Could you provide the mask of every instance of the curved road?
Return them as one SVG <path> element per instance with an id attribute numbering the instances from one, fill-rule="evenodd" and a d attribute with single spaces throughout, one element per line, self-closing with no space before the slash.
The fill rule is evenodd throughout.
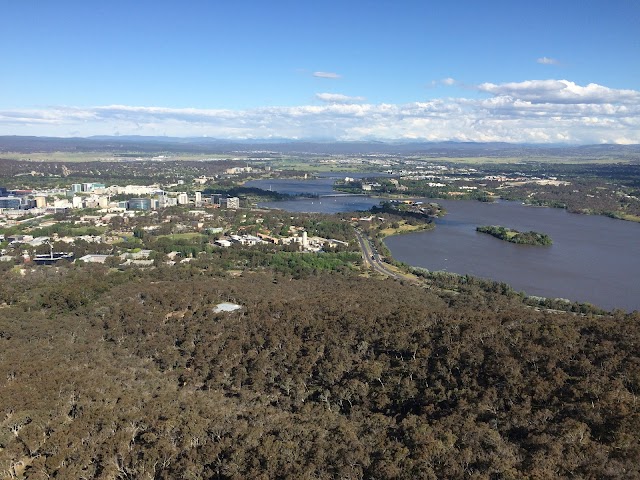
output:
<path id="1" fill-rule="evenodd" d="M 382 261 L 380 255 L 376 252 L 374 250 L 369 239 L 361 232 L 357 229 L 354 229 L 356 237 L 362 251 L 365 264 L 371 267 L 378 273 L 398 279 L 403 280 L 410 279 L 406 276 L 395 272 L 387 268 L 387 264 Z"/>

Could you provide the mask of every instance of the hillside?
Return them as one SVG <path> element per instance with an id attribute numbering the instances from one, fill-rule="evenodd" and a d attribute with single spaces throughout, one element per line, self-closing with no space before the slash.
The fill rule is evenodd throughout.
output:
<path id="1" fill-rule="evenodd" d="M 40 269 L 23 277 L 6 271 L 0 282 L 0 348 L 7 354 L 0 356 L 0 478 L 126 478 L 640 478 L 639 358 L 640 318 L 639 314 L 602 316 L 539 311 L 522 305 L 520 298 L 487 284 L 461 283 L 458 292 L 435 292 L 393 281 L 329 274 L 294 279 L 269 273 L 245 273 L 237 278 L 215 276 L 188 266 L 174 270 L 108 272 L 103 268 Z M 234 302 L 244 307 L 234 313 L 213 313 L 219 302 Z"/>

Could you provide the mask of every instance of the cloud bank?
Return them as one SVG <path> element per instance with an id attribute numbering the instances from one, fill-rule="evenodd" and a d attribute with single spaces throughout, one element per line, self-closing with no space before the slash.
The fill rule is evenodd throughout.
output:
<path id="1" fill-rule="evenodd" d="M 482 98 L 459 98 L 437 99 L 401 104 L 365 104 L 365 98 L 319 92 L 316 97 L 322 104 L 287 107 L 265 107 L 242 110 L 156 107 L 116 105 L 89 107 L 54 107 L 38 109 L 0 109 L 0 135 L 85 136 L 103 134 L 168 135 L 173 136 L 205 136 L 229 139 L 256 139 L 271 138 L 356 140 L 489 141 L 544 143 L 640 143 L 640 92 L 633 90 L 618 90 L 595 84 L 582 86 L 566 80 L 533 80 L 517 83 L 484 83 L 474 87 Z"/>
<path id="2" fill-rule="evenodd" d="M 319 100 L 329 103 L 349 104 L 352 103 L 363 103 L 367 100 L 363 97 L 357 96 L 349 96 L 341 94 L 333 93 L 318 93 L 314 96 Z"/>

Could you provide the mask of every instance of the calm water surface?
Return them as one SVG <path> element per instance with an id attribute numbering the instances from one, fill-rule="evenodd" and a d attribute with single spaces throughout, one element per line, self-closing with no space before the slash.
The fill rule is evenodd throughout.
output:
<path id="1" fill-rule="evenodd" d="M 470 201 L 437 200 L 448 212 L 446 216 L 436 221 L 437 227 L 432 231 L 389 237 L 385 242 L 395 258 L 408 264 L 434 270 L 441 270 L 487 278 L 508 283 L 515 289 L 531 295 L 566 298 L 573 301 L 588 302 L 609 309 L 640 310 L 640 224 L 602 217 L 571 214 L 559 209 L 528 207 L 515 202 L 499 202 L 492 204 Z M 362 196 L 303 198 L 280 202 L 265 202 L 259 206 L 298 212 L 333 213 L 367 209 L 380 203 L 380 199 Z M 351 174 L 333 174 L 326 178 L 307 180 L 264 180 L 249 182 L 247 186 L 254 186 L 283 193 L 324 195 L 333 193 L 331 188 L 334 180 Z M 501 225 L 521 231 L 535 230 L 550 235 L 554 244 L 547 247 L 515 245 L 475 231 L 479 225 Z"/>
<path id="2" fill-rule="evenodd" d="M 281 209 L 293 212 L 318 213 L 336 213 L 352 211 L 367 210 L 373 206 L 381 204 L 379 199 L 363 195 L 346 195 L 335 197 L 324 197 L 311 199 L 307 198 L 295 198 L 291 200 L 272 202 L 264 202 L 259 204 L 260 207 Z M 292 195 L 332 195 L 341 193 L 333 191 L 333 185 L 336 179 L 343 179 L 347 176 L 354 178 L 382 176 L 379 174 L 330 173 L 325 175 L 321 178 L 304 180 L 295 179 L 256 180 L 247 182 L 245 186 L 260 188 L 266 190 L 272 190 L 280 193 Z"/>
<path id="3" fill-rule="evenodd" d="M 454 201 L 438 200 L 448 211 L 446 216 L 436 221 L 437 227 L 433 231 L 389 237 L 385 242 L 395 258 L 406 263 L 436 271 L 441 270 L 487 278 L 508 283 L 515 289 L 534 295 L 565 298 L 576 301 L 589 302 L 608 309 L 621 308 L 628 310 L 640 309 L 640 224 L 596 216 L 577 215 L 558 209 L 529 207 L 513 202 L 501 202 L 489 204 L 472 201 Z M 501 225 L 521 231 L 535 230 L 552 236 L 553 245 L 546 247 L 515 245 L 475 231 L 479 225 Z"/>

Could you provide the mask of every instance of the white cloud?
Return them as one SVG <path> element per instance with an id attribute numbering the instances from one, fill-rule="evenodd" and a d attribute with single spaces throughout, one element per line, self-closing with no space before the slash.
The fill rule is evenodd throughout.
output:
<path id="1" fill-rule="evenodd" d="M 42 135 L 57 136 L 111 134 L 118 131 L 122 134 L 188 136 L 204 136 L 231 139 L 243 139 L 276 137 L 301 139 L 319 137 L 345 140 L 388 139 L 528 142 L 555 143 L 640 143 L 640 92 L 632 90 L 618 90 L 594 84 L 583 86 L 564 80 L 534 80 L 525 82 L 499 84 L 485 83 L 475 88 L 487 94 L 488 98 L 449 98 L 399 104 L 368 104 L 363 98 L 331 93 L 319 93 L 316 97 L 322 104 L 287 107 L 265 107 L 241 110 L 180 108 L 117 105 L 90 107 L 55 107 L 39 109 L 0 109 L 0 135 Z"/>
<path id="2" fill-rule="evenodd" d="M 333 93 L 318 93 L 314 96 L 319 100 L 329 103 L 341 103 L 345 104 L 352 103 L 362 103 L 366 101 L 365 97 L 355 96 L 349 96 L 341 94 Z"/>
<path id="3" fill-rule="evenodd" d="M 544 56 L 546 57 L 541 57 L 536 60 L 538 64 L 551 65 L 559 65 L 560 63 L 557 59 L 551 58 Z"/>
<path id="4" fill-rule="evenodd" d="M 640 100 L 640 92 L 633 90 L 625 90 L 613 89 L 592 83 L 585 86 L 581 86 L 567 80 L 533 80 L 515 83 L 506 83 L 500 84 L 486 83 L 476 86 L 477 90 L 499 96 L 506 96 L 535 103 L 602 104 L 606 103 L 623 104 L 638 104 Z"/>
<path id="5" fill-rule="evenodd" d="M 341 75 L 333 72 L 329 72 L 317 71 L 312 74 L 314 77 L 328 79 L 337 79 L 341 78 Z"/>
<path id="6" fill-rule="evenodd" d="M 449 77 L 438 80 L 434 80 L 430 81 L 427 85 L 428 88 L 433 88 L 444 85 L 445 86 L 453 86 L 459 83 L 454 79 L 450 77 Z"/>

